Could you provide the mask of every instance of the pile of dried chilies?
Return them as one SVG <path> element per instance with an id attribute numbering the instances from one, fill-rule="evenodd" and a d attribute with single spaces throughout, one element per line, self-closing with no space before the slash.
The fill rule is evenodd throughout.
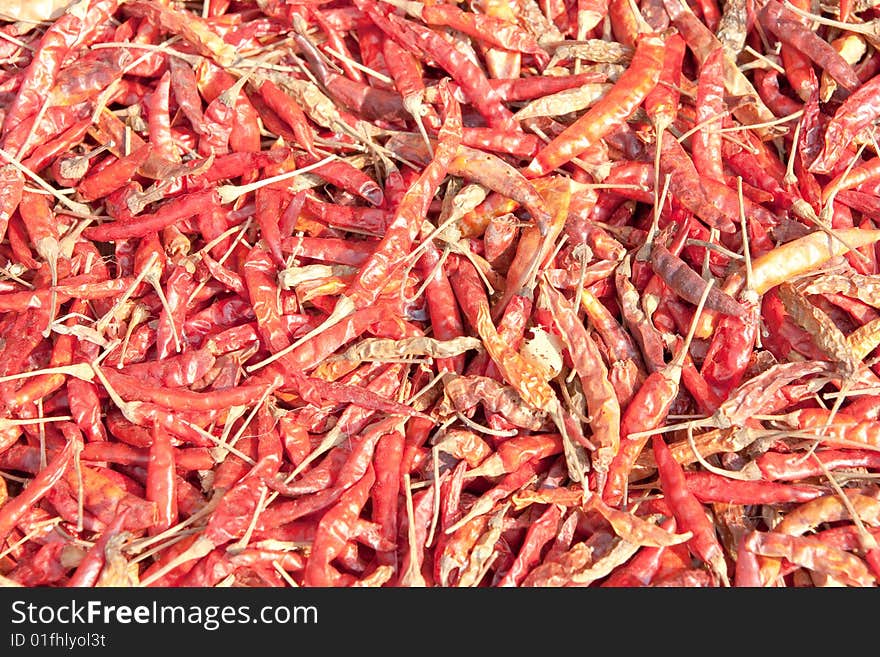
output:
<path id="1" fill-rule="evenodd" d="M 874 0 L 842 0 L 821 6 L 802 0 L 477 0 L 457 4 L 425 0 L 206 0 L 200 1 L 80 0 L 47 17 L 0 17 L 0 583 L 27 586 L 875 586 L 880 578 L 880 226 L 880 147 L 873 128 L 880 115 L 880 8 Z"/>

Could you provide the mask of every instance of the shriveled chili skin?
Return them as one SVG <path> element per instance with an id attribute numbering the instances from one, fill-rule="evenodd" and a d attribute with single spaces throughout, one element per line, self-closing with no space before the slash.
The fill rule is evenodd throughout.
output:
<path id="1" fill-rule="evenodd" d="M 837 109 L 825 129 L 823 148 L 817 157 L 809 166 L 809 170 L 814 173 L 831 173 L 857 134 L 871 124 L 880 114 L 880 75 L 877 75 L 858 87 Z"/>
<path id="2" fill-rule="evenodd" d="M 854 70 L 833 47 L 799 22 L 796 14 L 774 0 L 769 0 L 758 13 L 758 17 L 765 26 L 779 38 L 805 54 L 823 68 L 843 86 L 851 92 L 859 87 L 860 82 Z"/>

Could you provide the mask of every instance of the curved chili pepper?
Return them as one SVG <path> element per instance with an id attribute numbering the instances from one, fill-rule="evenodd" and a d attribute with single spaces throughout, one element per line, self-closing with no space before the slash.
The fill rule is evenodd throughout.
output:
<path id="1" fill-rule="evenodd" d="M 707 563 L 724 581 L 727 577 L 727 567 L 722 549 L 715 534 L 715 528 L 706 515 L 701 504 L 687 487 L 687 479 L 679 464 L 672 458 L 671 452 L 661 436 L 652 437 L 653 451 L 659 474 L 669 504 L 675 517 L 677 529 L 692 532 L 692 537 L 687 543 L 697 556 Z"/>
<path id="2" fill-rule="evenodd" d="M 43 470 L 38 473 L 23 492 L 7 502 L 0 510 L 0 535 L 5 539 L 14 528 L 20 518 L 63 477 L 73 459 L 75 454 L 82 446 L 71 440 L 64 448 L 56 454 Z"/>
<path id="3" fill-rule="evenodd" d="M 681 259 L 674 255 L 660 243 L 655 243 L 651 248 L 651 262 L 654 270 L 679 296 L 692 303 L 697 304 L 708 284 Z M 706 299 L 706 307 L 727 315 L 743 318 L 746 313 L 745 309 L 729 295 L 713 287 L 708 292 Z"/>
<path id="4" fill-rule="evenodd" d="M 570 355 L 583 387 L 591 420 L 591 425 L 594 439 L 598 447 L 593 466 L 600 471 L 606 469 L 620 448 L 620 436 L 619 432 L 621 409 L 614 390 L 609 381 L 608 372 L 592 339 L 577 317 L 573 308 L 560 294 L 551 287 L 542 285 L 540 289 L 541 299 L 545 299 L 550 308 L 554 323 L 565 341 Z"/>
<path id="5" fill-rule="evenodd" d="M 764 26 L 779 38 L 807 56 L 825 70 L 846 89 L 854 92 L 860 85 L 860 81 L 852 68 L 831 45 L 797 20 L 798 16 L 774 0 L 768 0 L 757 14 L 758 18 Z"/>
<path id="6" fill-rule="evenodd" d="M 663 66 L 664 41 L 656 35 L 644 35 L 639 38 L 635 53 L 629 67 L 605 96 L 582 116 L 548 144 L 542 148 L 526 169 L 526 175 L 532 177 L 542 176 L 570 161 L 613 130 L 634 112 L 657 83 Z"/>

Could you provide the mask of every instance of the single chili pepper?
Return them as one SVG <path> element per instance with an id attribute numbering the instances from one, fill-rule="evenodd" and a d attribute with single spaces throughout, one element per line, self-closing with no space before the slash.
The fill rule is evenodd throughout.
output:
<path id="1" fill-rule="evenodd" d="M 330 450 L 320 463 L 307 471 L 296 482 L 282 484 L 277 481 L 267 481 L 267 484 L 281 495 L 293 497 L 314 493 L 318 491 L 330 489 L 336 482 L 339 469 L 349 457 L 351 451 L 345 446 L 339 445 Z M 306 457 L 312 456 L 310 452 Z"/>
<path id="2" fill-rule="evenodd" d="M 231 135 L 237 119 L 236 106 L 237 97 L 242 94 L 242 88 L 247 80 L 247 76 L 242 76 L 239 80 L 219 94 L 216 98 L 209 103 L 204 113 L 204 130 L 198 141 L 198 152 L 204 156 L 224 154 L 228 152 Z"/>
<path id="3" fill-rule="evenodd" d="M 822 202 L 826 203 L 835 198 L 838 192 L 851 189 L 858 189 L 863 186 L 875 185 L 880 176 L 880 158 L 873 158 L 865 162 L 857 164 L 853 169 L 842 172 L 834 177 L 822 190 Z"/>
<path id="4" fill-rule="evenodd" d="M 688 541 L 688 545 L 698 557 L 708 564 L 723 581 L 727 581 L 727 566 L 725 562 L 723 550 L 715 534 L 715 527 L 707 517 L 701 503 L 688 488 L 686 476 L 681 467 L 672 457 L 671 452 L 661 436 L 652 437 L 653 451 L 663 489 L 676 520 L 676 528 L 693 533 L 692 538 Z"/>
<path id="5" fill-rule="evenodd" d="M 855 228 L 838 232 L 839 239 L 833 238 L 821 232 L 812 233 L 786 243 L 752 261 L 751 274 L 752 287 L 758 294 L 762 294 L 795 275 L 808 272 L 820 266 L 832 257 L 846 253 L 850 247 L 840 242 L 842 238 L 849 245 L 856 248 L 870 244 L 880 239 L 880 232 Z"/>
<path id="6" fill-rule="evenodd" d="M 781 91 L 778 78 L 779 72 L 769 69 L 764 71 L 756 71 L 754 77 L 755 88 L 765 105 L 777 116 L 787 116 L 793 114 L 801 109 L 801 103 L 792 99 Z"/>
<path id="7" fill-rule="evenodd" d="M 87 174 L 77 186 L 77 191 L 83 200 L 92 201 L 106 196 L 128 183 L 135 174 L 144 164 L 153 152 L 153 145 L 146 143 L 128 155 L 117 159 L 109 165 L 97 171 Z"/>
<path id="8" fill-rule="evenodd" d="M 354 206 L 342 206 L 318 201 L 307 195 L 304 201 L 304 206 L 307 211 L 314 214 L 317 219 L 336 229 L 349 229 L 374 235 L 382 235 L 388 226 L 391 218 L 386 210 L 381 208 Z"/>
<path id="9" fill-rule="evenodd" d="M 296 101 L 270 80 L 262 80 L 258 79 L 254 82 L 258 85 L 260 97 L 266 104 L 291 130 L 297 144 L 309 153 L 315 155 L 314 135 L 305 114 Z"/>
<path id="10" fill-rule="evenodd" d="M 778 31 L 785 33 L 792 30 L 798 33 L 796 37 L 781 39 L 780 50 L 780 56 L 785 72 L 786 78 L 798 97 L 805 102 L 818 91 L 819 82 L 813 67 L 813 62 L 800 48 L 793 45 L 793 41 L 797 40 L 804 41 L 810 38 L 803 34 L 803 26 L 798 25 L 793 21 L 780 21 L 777 27 Z"/>
<path id="11" fill-rule="evenodd" d="M 679 86 L 683 61 L 686 47 L 685 41 L 677 34 L 673 34 L 666 39 L 663 66 L 657 84 L 645 97 L 645 109 L 655 128 L 655 139 L 657 143 L 662 143 L 663 133 L 677 120 L 680 97 Z M 659 175 L 659 159 L 655 163 L 656 175 Z M 655 187 L 659 189 L 659 180 L 655 180 Z"/>
<path id="12" fill-rule="evenodd" d="M 294 388 L 299 395 L 306 401 L 320 406 L 326 402 L 349 403 L 354 403 L 364 407 L 406 417 L 420 417 L 425 418 L 429 416 L 406 405 L 386 398 L 360 386 L 335 382 L 331 384 L 316 378 L 306 377 L 296 371 L 288 370 L 285 375 L 288 382 L 285 384 Z"/>
<path id="13" fill-rule="evenodd" d="M 491 151 L 498 153 L 514 156 L 521 159 L 530 159 L 536 155 L 539 149 L 539 142 L 536 136 L 524 133 L 503 132 L 497 129 L 473 127 L 464 127 L 462 137 L 462 144 L 475 149 Z"/>
<path id="14" fill-rule="evenodd" d="M 565 300 L 560 293 L 549 286 L 542 285 L 540 289 L 541 299 L 548 305 L 556 328 L 566 343 L 568 351 L 581 382 L 590 416 L 593 436 L 598 448 L 592 465 L 600 472 L 607 468 L 620 448 L 620 436 L 619 432 L 621 409 L 614 390 L 609 381 L 608 372 L 594 343 L 581 322 L 577 319 L 577 315 L 570 303 Z"/>
<path id="15" fill-rule="evenodd" d="M 259 151 L 238 151 L 216 156 L 208 168 L 192 176 L 191 180 L 199 186 L 216 182 L 225 179 L 234 179 L 240 177 L 257 169 L 262 169 L 270 165 L 283 162 L 291 156 L 291 150 L 286 147 L 274 147 L 267 150 Z"/>
<path id="16" fill-rule="evenodd" d="M 853 190 L 847 190 L 839 192 L 836 196 L 835 199 L 851 208 L 864 214 L 873 214 L 879 205 L 875 198 L 869 194 Z"/>
<path id="17" fill-rule="evenodd" d="M 284 267 L 284 260 L 281 245 L 281 236 L 280 227 L 278 222 L 281 211 L 283 192 L 267 187 L 262 187 L 255 192 L 256 207 L 256 218 L 260 233 L 274 259 L 277 266 Z"/>
<path id="18" fill-rule="evenodd" d="M 692 141 L 692 152 L 694 164 L 703 176 L 723 181 L 722 152 L 721 146 L 722 134 L 718 132 L 719 124 L 713 120 L 724 113 L 725 109 L 723 78 L 723 49 L 718 48 L 701 63 L 698 82 L 697 95 L 695 103 L 696 111 L 695 120 L 697 124 L 702 126 L 694 135 Z"/>
<path id="19" fill-rule="evenodd" d="M 624 324 L 633 334 L 635 341 L 638 345 L 643 359 L 649 371 L 658 371 L 664 367 L 664 344 L 659 332 L 648 322 L 639 302 L 641 296 L 630 278 L 632 271 L 631 256 L 627 255 L 622 262 L 615 268 L 614 279 L 620 310 Z"/>
<path id="20" fill-rule="evenodd" d="M 156 331 L 156 346 L 160 358 L 168 358 L 172 353 L 181 351 L 182 343 L 185 339 L 184 326 L 188 300 L 194 289 L 196 284 L 192 276 L 184 266 L 179 265 L 172 268 L 167 277 L 167 287 L 168 291 L 165 295 L 167 301 L 161 311 Z"/>
<path id="21" fill-rule="evenodd" d="M 241 405 L 248 406 L 256 404 L 263 395 L 278 384 L 271 382 L 258 384 L 254 383 L 229 389 L 207 392 L 196 392 L 179 389 L 170 389 L 143 384 L 140 380 L 110 368 L 98 368 L 112 387 L 123 397 L 130 401 L 151 402 L 166 408 L 193 411 L 209 411 L 226 407 Z"/>
<path id="22" fill-rule="evenodd" d="M 690 303 L 698 303 L 707 285 L 704 279 L 679 258 L 672 254 L 662 243 L 654 243 L 651 248 L 651 261 L 653 269 L 667 284 L 676 293 Z M 709 290 L 706 300 L 706 307 L 723 314 L 741 318 L 745 316 L 746 310 L 729 295 L 720 290 L 714 288 Z"/>
<path id="23" fill-rule="evenodd" d="M 157 504 L 159 517 L 158 522 L 150 531 L 154 533 L 160 533 L 175 524 L 178 518 L 175 472 L 175 455 L 170 436 L 164 428 L 157 424 L 153 429 L 147 473 L 146 495 L 148 500 Z"/>
<path id="24" fill-rule="evenodd" d="M 478 404 L 482 404 L 486 414 L 502 417 L 508 424 L 533 430 L 539 430 L 543 427 L 545 420 L 544 414 L 523 404 L 522 400 L 515 388 L 504 385 L 491 378 L 473 375 L 452 378 L 445 384 L 444 394 L 453 407 L 460 412 L 467 412 Z M 437 410 L 444 412 L 447 410 L 444 402 Z"/>
<path id="25" fill-rule="evenodd" d="M 156 153 L 165 159 L 172 162 L 179 162 L 181 158 L 171 131 L 170 102 L 170 72 L 166 71 L 152 92 L 147 102 L 147 114 L 150 143 Z"/>
<path id="26" fill-rule="evenodd" d="M 686 475 L 688 490 L 692 493 L 703 503 L 720 502 L 736 504 L 779 504 L 808 501 L 826 494 L 826 490 L 819 486 L 778 484 L 777 482 L 753 481 L 744 481 L 729 479 L 711 472 L 687 472 Z"/>
<path id="27" fill-rule="evenodd" d="M 749 364 L 748 360 L 744 357 L 744 352 L 753 350 L 758 328 L 754 313 L 742 320 L 730 317 L 723 318 L 716 329 L 700 371 L 701 375 L 711 387 L 713 396 L 719 399 L 724 399 L 740 384 Z"/>
<path id="28" fill-rule="evenodd" d="M 218 348 L 220 343 L 228 344 L 228 350 L 234 350 L 242 347 L 255 339 L 247 328 L 242 329 L 223 335 L 222 331 L 227 327 L 233 327 L 242 321 L 248 321 L 254 319 L 254 310 L 247 300 L 236 296 L 229 296 L 220 299 L 206 308 L 188 317 L 184 324 L 184 331 L 187 335 L 205 338 L 210 333 L 214 332 L 219 335 L 208 337 L 209 342 L 205 345 L 217 355 L 224 352 Z"/>
<path id="29" fill-rule="evenodd" d="M 194 69 L 188 62 L 176 57 L 170 57 L 169 62 L 170 80 L 171 90 L 177 105 L 187 118 L 196 133 L 201 134 L 205 129 L 205 119 L 201 99 L 198 94 L 197 79 Z"/>
<path id="30" fill-rule="evenodd" d="M 314 18 L 327 40 L 324 45 L 325 49 L 329 48 L 340 54 L 345 58 L 340 60 L 340 66 L 343 70 L 348 78 L 354 81 L 360 82 L 364 82 L 364 74 L 357 68 L 349 63 L 353 59 L 345 40 L 343 33 L 336 29 L 332 24 L 325 19 L 322 11 L 315 8 L 311 8 L 309 13 L 312 18 Z"/>
<path id="31" fill-rule="evenodd" d="M 775 529 L 777 533 L 793 536 L 801 536 L 814 530 L 824 523 L 831 523 L 852 519 L 851 512 L 839 497 L 831 495 L 826 496 L 804 503 L 792 510 Z M 877 519 L 880 506 L 875 498 L 860 494 L 857 490 L 848 495 L 851 506 L 867 526 L 877 526 Z"/>
<path id="32" fill-rule="evenodd" d="M 78 565 L 76 570 L 67 582 L 67 587 L 94 587 L 98 581 L 102 571 L 105 567 L 106 561 L 105 552 L 112 541 L 120 535 L 125 525 L 129 509 L 123 508 L 113 521 L 106 529 Z"/>
<path id="33" fill-rule="evenodd" d="M 41 170 L 52 164 L 54 159 L 69 151 L 85 137 L 91 124 L 87 118 L 75 122 L 54 138 L 35 147 L 29 156 L 22 161 L 22 166 L 33 171 Z"/>
<path id="34" fill-rule="evenodd" d="M 796 481 L 824 475 L 823 467 L 829 470 L 840 468 L 867 468 L 872 470 L 880 467 L 880 456 L 877 452 L 864 450 L 850 449 L 822 449 L 814 452 L 811 458 L 804 458 L 804 454 L 798 453 L 787 454 L 778 452 L 765 452 L 755 460 L 765 478 L 773 481 L 782 480 Z"/>
<path id="35" fill-rule="evenodd" d="M 281 322 L 280 312 L 274 293 L 276 289 L 275 273 L 275 266 L 271 260 L 269 252 L 258 248 L 251 250 L 243 267 L 243 275 L 253 309 L 256 316 L 262 338 L 273 352 L 281 350 L 290 343 L 290 339 L 285 328 Z"/>
<path id="36" fill-rule="evenodd" d="M 106 442 L 85 443 L 81 457 L 85 461 L 105 461 L 122 465 L 147 466 L 150 458 L 148 447 L 141 448 L 128 445 L 124 443 Z M 182 471 L 207 470 L 214 466 L 214 460 L 206 448 L 175 448 L 175 466 Z M 143 432 L 144 438 L 142 442 L 148 446 L 151 442 L 150 431 L 143 427 L 135 427 L 131 427 Z"/>
<path id="37" fill-rule="evenodd" d="M 554 538 L 562 516 L 562 509 L 554 504 L 546 508 L 540 516 L 529 527 L 524 541 L 516 558 L 501 580 L 497 583 L 497 587 L 510 586 L 519 586 L 530 570 L 540 562 L 540 554 L 545 545 Z"/>
<path id="38" fill-rule="evenodd" d="M 392 546 L 396 546 L 398 533 L 397 520 L 399 511 L 400 489 L 400 467 L 402 462 L 405 438 L 401 431 L 392 431 L 383 435 L 376 444 L 373 467 L 376 472 L 376 482 L 371 492 L 372 516 L 377 524 L 380 537 Z M 380 552 L 377 556 L 383 562 L 394 564 L 397 560 L 392 548 Z"/>
<path id="39" fill-rule="evenodd" d="M 69 467 L 77 451 L 81 448 L 81 444 L 71 441 L 60 451 L 55 455 L 45 468 L 40 471 L 23 491 L 0 508 L 0 534 L 5 540 L 16 525 L 19 519 L 35 504 L 62 478 Z"/>
<path id="40" fill-rule="evenodd" d="M 383 59 L 394 82 L 394 87 L 401 96 L 404 108 L 411 114 L 418 125 L 424 130 L 424 120 L 428 120 L 432 123 L 438 122 L 430 107 L 423 104 L 426 89 L 423 79 L 423 69 L 420 61 L 413 53 L 400 45 L 392 39 L 384 38 L 382 42 Z"/>
<path id="41" fill-rule="evenodd" d="M 441 256 L 433 242 L 428 242 L 425 252 L 418 262 L 417 267 L 427 282 L 425 292 L 428 312 L 430 316 L 434 335 L 441 340 L 453 339 L 466 334 L 461 316 L 448 275 L 441 261 Z M 437 361 L 438 369 L 461 373 L 464 369 L 464 354 L 450 359 L 442 359 Z"/>
<path id="42" fill-rule="evenodd" d="M 120 221 L 107 223 L 85 229 L 84 234 L 87 238 L 97 241 L 115 241 L 128 238 L 141 237 L 177 222 L 199 214 L 206 204 L 216 204 L 219 200 L 215 189 L 189 193 L 165 203 L 154 213 L 146 215 L 140 215 L 130 221 Z"/>
<path id="43" fill-rule="evenodd" d="M 659 159 L 661 171 L 670 176 L 669 190 L 673 197 L 711 227 L 726 233 L 734 232 L 735 228 L 732 218 L 719 210 L 709 199 L 707 191 L 704 187 L 695 165 L 684 149 L 672 135 L 664 134 L 661 141 Z"/>
<path id="44" fill-rule="evenodd" d="M 802 429 L 815 429 L 819 430 L 817 437 L 825 445 L 829 447 L 851 447 L 857 445 L 863 445 L 875 447 L 880 445 L 880 422 L 869 420 L 862 420 L 850 416 L 843 412 L 831 416 L 829 411 L 822 409 L 810 408 L 792 412 L 790 416 L 792 422 Z M 826 425 L 830 419 L 831 424 Z"/>
<path id="45" fill-rule="evenodd" d="M 228 269 L 205 253 L 202 253 L 200 263 L 204 265 L 211 279 L 218 282 L 230 291 L 243 298 L 247 295 L 243 278 L 235 272 Z"/>
<path id="46" fill-rule="evenodd" d="M 778 38 L 813 60 L 847 90 L 854 91 L 860 87 L 860 81 L 852 68 L 831 45 L 797 20 L 797 15 L 774 0 L 768 0 L 757 14 L 758 20 Z"/>
<path id="47" fill-rule="evenodd" d="M 639 35 L 642 32 L 641 27 L 642 16 L 635 14 L 630 4 L 621 0 L 609 0 L 608 5 L 608 16 L 610 20 L 612 31 L 616 40 L 621 43 L 631 48 L 635 48 Z"/>
<path id="48" fill-rule="evenodd" d="M 541 150 L 524 172 L 528 176 L 535 177 L 544 175 L 568 162 L 612 131 L 634 111 L 656 85 L 662 71 L 664 42 L 658 36 L 646 35 L 639 38 L 635 53 L 629 67 L 606 96 Z"/>
<path id="49" fill-rule="evenodd" d="M 482 462 L 478 468 L 469 472 L 469 476 L 483 476 L 496 477 L 516 470 L 526 462 L 532 460 L 539 460 L 551 456 L 562 453 L 563 449 L 562 440 L 560 434 L 534 434 L 526 436 L 516 437 L 503 442 L 496 448 L 496 453 Z"/>
<path id="50" fill-rule="evenodd" d="M 338 555 L 351 533 L 352 527 L 369 497 L 369 491 L 375 480 L 375 475 L 371 465 L 356 484 L 343 493 L 336 505 L 325 513 L 319 523 L 311 553 L 304 572 L 304 586 L 333 586 L 336 578 L 331 561 Z"/>

